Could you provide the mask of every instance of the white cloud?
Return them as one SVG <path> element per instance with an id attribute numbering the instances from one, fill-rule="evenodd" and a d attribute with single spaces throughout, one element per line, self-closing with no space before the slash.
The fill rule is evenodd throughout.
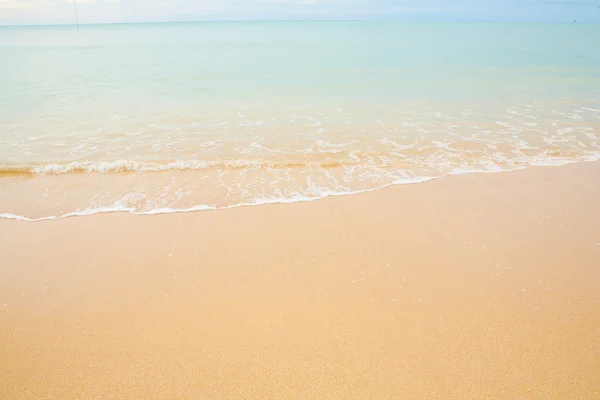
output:
<path id="1" fill-rule="evenodd" d="M 0 9 L 14 9 L 29 10 L 42 9 L 55 6 L 59 2 L 55 0 L 0 0 Z"/>
<path id="2" fill-rule="evenodd" d="M 271 19 L 318 18 L 332 19 L 339 18 L 351 18 L 365 19 L 374 18 L 495 19 L 544 18 L 557 20 L 564 18 L 582 20 L 589 17 L 596 21 L 600 20 L 600 12 L 592 13 L 585 11 L 591 8 L 581 5 L 591 5 L 595 0 L 329 0 L 75 0 L 81 22 L 136 22 L 147 21 Z M 73 23 L 73 0 L 0 0 L 0 23 Z"/>

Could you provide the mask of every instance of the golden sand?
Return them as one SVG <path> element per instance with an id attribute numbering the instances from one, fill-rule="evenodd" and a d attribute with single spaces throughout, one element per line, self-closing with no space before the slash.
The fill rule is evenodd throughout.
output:
<path id="1" fill-rule="evenodd" d="M 35 223 L 0 220 L 0 399 L 595 399 L 600 398 L 600 163 L 584 163 L 561 167 L 537 168 L 507 173 L 454 176 L 416 185 L 398 186 L 371 193 L 301 203 L 182 214 L 150 216 L 110 214 Z"/>

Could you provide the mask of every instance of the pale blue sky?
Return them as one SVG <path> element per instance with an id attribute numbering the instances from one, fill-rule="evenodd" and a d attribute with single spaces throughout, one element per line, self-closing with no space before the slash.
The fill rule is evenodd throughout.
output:
<path id="1" fill-rule="evenodd" d="M 381 19 L 475 21 L 536 21 L 559 22 L 600 22 L 600 0 L 76 0 L 81 22 L 127 22 L 152 21 L 209 20 L 300 19 Z M 73 0 L 0 0 L 0 24 L 45 23 L 74 23 Z"/>

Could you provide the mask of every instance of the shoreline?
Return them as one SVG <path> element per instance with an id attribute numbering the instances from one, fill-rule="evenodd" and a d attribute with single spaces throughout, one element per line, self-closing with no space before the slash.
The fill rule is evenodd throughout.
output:
<path id="1" fill-rule="evenodd" d="M 103 207 L 74 211 L 61 215 L 35 218 L 9 213 L 0 213 L 0 220 L 15 220 L 25 222 L 37 222 L 61 220 L 66 218 L 81 217 L 102 214 L 123 213 L 138 216 L 147 216 L 167 214 L 193 213 L 201 211 L 217 211 L 260 206 L 284 204 L 307 203 L 331 198 L 364 194 L 387 189 L 391 187 L 409 185 L 414 185 L 455 176 L 466 175 L 492 174 L 522 171 L 532 168 L 560 167 L 575 164 L 600 162 L 599 158 L 576 160 L 565 159 L 561 160 L 552 160 L 556 163 L 536 164 L 509 169 L 491 170 L 476 169 L 472 170 L 463 170 L 459 172 L 451 172 L 445 175 L 437 176 L 407 178 L 378 187 L 348 192 L 330 192 L 318 197 L 307 197 L 257 200 L 253 203 L 241 203 L 228 206 L 218 207 L 202 204 L 183 209 L 165 208 L 154 209 L 147 211 L 137 211 L 131 208 Z"/>
<path id="2" fill-rule="evenodd" d="M 33 224 L 0 219 L 2 266 L 0 270 L 0 397 L 14 399 L 41 398 L 305 398 L 521 398 L 540 399 L 593 398 L 598 395 L 600 332 L 600 208 L 600 162 L 581 162 L 553 168 L 530 168 L 506 173 L 454 175 L 416 185 L 399 185 L 356 195 L 331 197 L 318 201 L 237 208 L 208 213 L 194 212 L 140 216 L 116 212 Z"/>

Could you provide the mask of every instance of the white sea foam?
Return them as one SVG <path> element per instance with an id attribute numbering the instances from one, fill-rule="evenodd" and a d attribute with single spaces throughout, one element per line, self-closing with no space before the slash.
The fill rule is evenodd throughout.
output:
<path id="1" fill-rule="evenodd" d="M 22 171 L 40 175 L 55 174 L 64 174 L 77 172 L 94 173 L 125 172 L 155 172 L 177 170 L 197 170 L 220 167 L 227 168 L 277 167 L 291 166 L 294 163 L 281 163 L 265 161 L 255 161 L 239 159 L 225 161 L 219 160 L 203 161 L 205 160 L 180 160 L 164 163 L 135 161 L 127 160 L 105 161 L 91 161 L 73 162 L 65 164 L 58 164 L 54 163 L 35 166 L 28 166 L 20 165 L 19 167 Z M 18 171 L 17 167 L 8 165 L 0 165 L 0 168 L 8 171 Z M 257 144 L 254 149 L 269 149 Z M 247 151 L 247 153 L 252 153 L 252 151 Z"/>
<path id="2" fill-rule="evenodd" d="M 290 197 L 280 197 L 276 198 L 264 197 L 258 197 L 250 201 L 246 201 L 235 204 L 219 207 L 203 204 L 196 205 L 184 208 L 166 207 L 153 208 L 149 210 L 140 211 L 134 207 L 129 207 L 119 204 L 109 207 L 99 207 L 79 210 L 59 215 L 46 216 L 34 218 L 12 213 L 0 213 L 0 218 L 31 222 L 37 222 L 62 219 L 81 216 L 89 216 L 97 214 L 116 213 L 127 213 L 135 215 L 154 215 L 216 210 L 222 210 L 263 205 L 286 204 L 306 202 L 310 202 L 330 197 L 336 197 L 371 192 L 396 185 L 418 184 L 442 177 L 440 176 L 420 176 L 395 179 L 393 182 L 365 189 L 350 191 L 340 191 L 324 189 L 316 190 L 312 196 L 298 194 Z M 523 169 L 529 166 L 543 167 L 558 166 L 579 162 L 595 161 L 600 160 L 600 154 L 593 156 L 583 157 L 579 159 L 545 159 L 529 160 L 521 165 L 514 164 L 510 169 L 492 163 L 476 167 L 467 166 L 454 168 L 446 175 L 454 175 L 503 172 Z"/>
<path id="3" fill-rule="evenodd" d="M 227 119 L 212 112 L 199 116 L 189 114 L 183 123 L 168 114 L 142 118 L 145 125 L 130 132 L 116 119 L 90 128 L 89 135 L 79 132 L 57 135 L 50 129 L 23 130 L 14 135 L 14 144 L 0 142 L 0 152 L 9 154 L 0 167 L 0 178 L 6 204 L 16 204 L 6 188 L 27 196 L 35 192 L 36 181 L 50 188 L 29 203 L 7 207 L 0 203 L 1 218 L 36 221 L 112 212 L 148 215 L 222 209 L 245 206 L 312 201 L 327 197 L 366 192 L 393 185 L 418 183 L 448 175 L 501 172 L 534 166 L 557 165 L 600 158 L 596 108 L 578 112 L 572 106 L 551 114 L 551 108 L 535 109 L 522 104 L 502 108 L 490 114 L 444 109 L 438 111 L 387 106 L 377 111 L 370 109 L 302 109 L 298 106 L 289 108 L 258 104 L 229 111 Z M 65 199 L 63 188 L 74 195 Z M 67 160 L 44 164 L 41 160 Z M 78 204 L 69 204 L 70 198 L 77 199 Z M 580 116 L 586 121 L 573 123 Z M 60 176 L 73 173 L 69 179 Z M 539 112 L 535 118 L 528 113 Z M 44 176 L 57 175 L 52 180 Z"/>

